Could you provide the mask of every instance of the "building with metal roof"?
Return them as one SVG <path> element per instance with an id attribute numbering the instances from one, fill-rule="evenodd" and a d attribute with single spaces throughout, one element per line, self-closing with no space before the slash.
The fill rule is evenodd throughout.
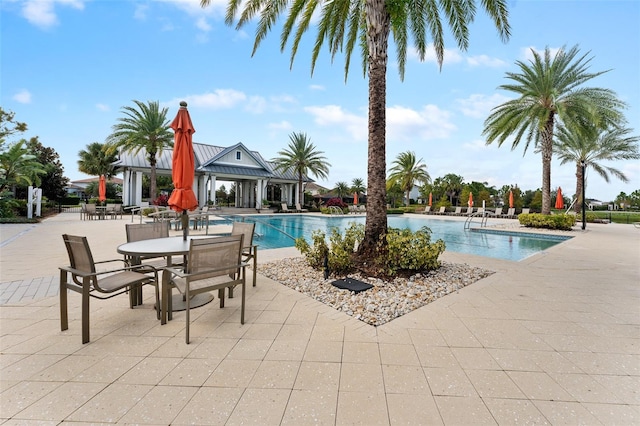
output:
<path id="1" fill-rule="evenodd" d="M 259 152 L 249 150 L 242 142 L 229 147 L 223 147 L 193 142 L 195 162 L 195 176 L 193 188 L 201 208 L 210 202 L 217 205 L 215 191 L 216 181 L 230 181 L 236 184 L 235 207 L 262 209 L 262 200 L 269 198 L 269 187 L 278 187 L 281 200 L 272 200 L 289 204 L 300 203 L 298 192 L 298 178 L 292 169 L 285 172 L 277 170 L 275 164 L 264 159 Z M 122 150 L 114 164 L 123 174 L 123 204 L 128 205 L 139 205 L 142 201 L 142 176 L 150 173 L 150 166 L 144 149 L 135 154 Z M 173 149 L 164 149 L 156 158 L 156 175 L 171 175 Z M 305 176 L 303 176 L 303 184 L 314 181 Z"/>

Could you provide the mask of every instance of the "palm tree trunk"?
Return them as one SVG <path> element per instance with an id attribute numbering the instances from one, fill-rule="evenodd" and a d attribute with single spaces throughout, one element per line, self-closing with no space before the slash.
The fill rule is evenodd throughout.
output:
<path id="1" fill-rule="evenodd" d="M 542 209 L 541 214 L 550 215 L 551 199 L 551 165 L 553 141 L 554 117 L 553 113 L 551 113 L 549 118 L 545 124 L 545 127 L 542 132 L 541 139 L 541 144 L 543 176 L 542 181 Z"/>
<path id="2" fill-rule="evenodd" d="M 358 249 L 359 259 L 362 263 L 376 258 L 378 254 L 383 254 L 386 249 L 386 238 L 380 238 L 385 236 L 387 232 L 386 199 L 386 78 L 388 43 L 390 28 L 390 15 L 386 9 L 384 0 L 366 0 L 365 6 L 367 23 L 367 41 L 369 52 L 369 103 L 368 126 L 368 190 L 365 231 L 365 236 Z M 381 241 L 380 249 L 383 253 L 378 252 L 378 245 Z"/>
<path id="3" fill-rule="evenodd" d="M 576 165 L 576 201 L 574 205 L 574 210 L 577 214 L 581 212 L 582 206 L 582 167 L 579 161 Z"/>
<path id="4" fill-rule="evenodd" d="M 150 198 L 152 202 L 156 199 L 157 186 L 156 179 L 156 160 L 155 156 L 149 158 L 150 168 Z"/>
<path id="5" fill-rule="evenodd" d="M 303 191 L 302 186 L 302 173 L 303 172 L 299 171 L 298 176 L 298 198 L 301 205 L 301 206 L 304 205 Z"/>

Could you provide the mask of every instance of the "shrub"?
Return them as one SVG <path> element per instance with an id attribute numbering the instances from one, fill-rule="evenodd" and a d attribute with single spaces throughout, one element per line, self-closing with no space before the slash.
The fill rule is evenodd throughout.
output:
<path id="1" fill-rule="evenodd" d="M 165 194 L 162 194 L 158 196 L 157 197 L 152 203 L 153 205 L 160 206 L 168 206 L 168 204 L 169 196 Z"/>
<path id="2" fill-rule="evenodd" d="M 522 214 L 518 215 L 518 219 L 521 225 L 528 227 L 539 228 L 565 230 L 571 230 L 576 221 L 576 217 L 573 215 L 564 214 L 552 215 L 545 215 L 537 213 L 531 213 L 527 214 Z"/>
<path id="3" fill-rule="evenodd" d="M 427 227 L 422 227 L 419 231 L 413 232 L 408 229 L 389 228 L 386 239 L 387 239 L 388 252 L 385 259 L 380 259 L 380 265 L 384 265 L 386 269 L 386 273 L 391 276 L 401 272 L 407 274 L 411 274 L 416 272 L 437 269 L 440 265 L 438 258 L 444 251 L 446 247 L 444 241 L 440 239 L 431 244 L 431 230 Z"/>
<path id="4" fill-rule="evenodd" d="M 387 234 L 388 249 L 387 254 L 375 260 L 384 276 L 391 276 L 399 274 L 411 274 L 435 269 L 441 266 L 438 258 L 445 249 L 445 243 L 441 240 L 431 243 L 431 230 L 425 226 L 421 230 L 414 232 L 410 230 L 390 228 Z M 364 237 L 364 225 L 353 222 L 345 231 L 343 236 L 337 227 L 332 229 L 328 244 L 325 232 L 317 230 L 312 233 L 312 246 L 302 237 L 297 239 L 295 245 L 305 257 L 310 266 L 316 269 L 324 269 L 326 260 L 330 274 L 338 276 L 347 274 L 357 269 L 354 254 L 357 250 L 358 244 Z"/>
<path id="5" fill-rule="evenodd" d="M 326 207 L 335 206 L 339 207 L 343 209 L 348 208 L 348 205 L 339 198 L 337 197 L 327 200 Z"/>

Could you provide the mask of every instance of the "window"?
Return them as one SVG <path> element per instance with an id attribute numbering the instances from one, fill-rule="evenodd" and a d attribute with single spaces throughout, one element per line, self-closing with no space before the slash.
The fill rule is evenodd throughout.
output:
<path id="1" fill-rule="evenodd" d="M 236 160 L 238 160 L 238 161 L 242 159 L 241 152 L 242 151 L 237 151 L 236 154 Z"/>

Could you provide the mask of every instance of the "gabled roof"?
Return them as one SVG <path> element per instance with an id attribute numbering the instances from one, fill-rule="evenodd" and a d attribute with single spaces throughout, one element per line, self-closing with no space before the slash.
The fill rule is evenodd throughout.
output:
<path id="1" fill-rule="evenodd" d="M 275 164 L 264 159 L 258 152 L 247 149 L 245 145 L 240 142 L 230 147 L 223 147 L 193 142 L 196 172 L 216 174 L 221 180 L 239 178 L 263 178 L 287 181 L 297 181 L 298 177 L 292 169 L 284 172 L 277 170 Z M 129 152 L 120 152 L 118 160 L 112 164 L 117 167 L 141 170 L 150 168 L 146 152 L 143 148 L 135 155 Z M 172 156 L 173 152 L 172 148 L 163 149 L 161 154 L 156 156 L 156 169 L 159 174 L 170 174 L 172 167 Z M 222 158 L 240 149 L 244 154 L 249 157 L 250 161 L 243 164 L 231 164 L 224 162 L 219 162 Z M 304 176 L 302 181 L 313 182 L 308 177 Z"/>

